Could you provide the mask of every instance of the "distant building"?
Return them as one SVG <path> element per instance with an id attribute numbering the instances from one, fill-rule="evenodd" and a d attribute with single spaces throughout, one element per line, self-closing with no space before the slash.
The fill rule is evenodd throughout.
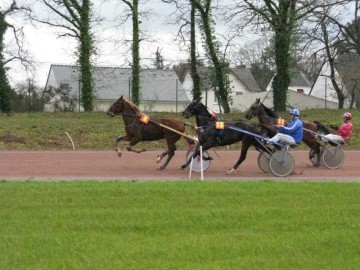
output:
<path id="1" fill-rule="evenodd" d="M 354 104 L 356 107 L 360 107 L 360 62 L 360 58 L 358 54 L 350 53 L 339 54 L 335 62 L 335 79 L 338 85 L 346 97 L 344 104 L 345 108 L 349 106 L 352 98 L 354 99 Z M 334 88 L 330 78 L 330 65 L 327 63 L 325 63 L 322 68 L 309 94 L 320 98 L 326 101 L 332 101 L 338 103 L 338 96 Z"/>
<path id="2" fill-rule="evenodd" d="M 292 70 L 291 73 L 291 79 L 290 84 L 288 90 L 291 90 L 296 92 L 299 93 L 308 95 L 311 91 L 312 83 L 306 74 L 300 71 L 296 70 Z M 272 90 L 272 84 L 273 80 L 271 80 L 266 89 L 266 91 L 268 91 Z"/>
<path id="3" fill-rule="evenodd" d="M 172 70 L 150 69 L 143 69 L 140 73 L 141 88 L 140 109 L 145 112 L 152 111 L 180 112 L 190 101 L 178 79 L 177 74 Z M 94 94 L 95 98 L 94 103 L 95 110 L 100 111 L 105 111 L 122 95 L 127 97 L 131 97 L 131 81 L 132 71 L 130 68 L 108 67 L 94 67 L 93 71 L 94 85 L 95 83 Z M 79 67 L 68 65 L 51 65 L 45 87 L 53 87 L 57 88 L 62 84 L 67 84 L 71 90 L 69 96 L 76 101 L 78 107 L 81 87 L 79 78 Z M 56 100 L 56 96 L 50 103 L 46 105 L 46 110 L 50 111 L 53 110 L 53 104 Z M 80 105 L 77 109 L 83 110 Z"/>
<path id="4" fill-rule="evenodd" d="M 230 107 L 233 110 L 241 110 L 241 108 L 247 108 L 249 104 L 243 104 L 243 96 L 249 93 L 253 93 L 262 92 L 259 86 L 255 80 L 249 69 L 242 65 L 235 68 L 230 68 L 229 75 L 230 84 L 231 90 L 231 95 L 233 102 Z M 205 67 L 201 67 L 197 69 L 202 82 L 202 93 L 203 103 L 211 110 L 215 112 L 219 112 L 219 104 L 213 88 L 211 83 L 210 74 L 210 69 Z M 181 79 L 183 87 L 186 91 L 189 96 L 189 99 L 192 99 L 192 95 L 193 83 L 190 72 L 190 69 L 186 69 Z"/>

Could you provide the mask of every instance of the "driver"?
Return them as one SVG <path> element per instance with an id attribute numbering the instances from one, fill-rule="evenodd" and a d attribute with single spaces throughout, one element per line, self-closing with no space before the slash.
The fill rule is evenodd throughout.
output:
<path id="1" fill-rule="evenodd" d="M 300 144 L 302 140 L 303 136 L 303 124 L 301 120 L 300 119 L 300 113 L 298 109 L 294 108 L 290 110 L 291 120 L 286 126 L 278 125 L 274 125 L 274 126 L 278 131 L 278 132 L 275 136 L 270 139 L 269 138 L 269 142 L 274 143 L 278 143 L 278 142 L 289 145 Z"/>

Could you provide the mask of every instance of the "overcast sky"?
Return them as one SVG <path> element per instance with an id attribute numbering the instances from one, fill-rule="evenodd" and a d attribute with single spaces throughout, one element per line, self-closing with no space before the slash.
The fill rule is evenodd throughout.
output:
<path id="1" fill-rule="evenodd" d="M 40 86 L 45 85 L 49 69 L 51 64 L 75 64 L 76 58 L 74 54 L 77 44 L 75 40 L 70 38 L 57 38 L 58 29 L 44 25 L 33 26 L 28 22 L 24 22 L 20 18 L 15 16 L 14 18 L 7 18 L 12 23 L 19 25 L 25 25 L 24 29 L 25 35 L 25 43 L 37 66 L 37 71 L 35 75 L 26 73 L 19 64 L 11 65 L 11 69 L 9 73 L 11 83 L 23 81 L 30 77 L 35 79 Z M 151 43 L 144 41 L 141 42 L 141 49 L 142 67 L 150 67 L 150 62 L 144 59 L 154 59 L 156 50 L 159 46 L 167 65 L 169 63 L 175 64 L 181 61 L 186 61 L 189 57 L 188 52 L 181 49 L 176 41 L 174 40 L 181 24 L 173 24 L 169 23 L 169 16 L 174 10 L 171 5 L 166 4 L 159 0 L 144 0 L 148 5 L 140 5 L 143 9 L 152 11 L 155 15 L 151 16 L 147 19 L 142 18 L 141 29 L 146 31 L 150 37 L 155 41 Z M 120 1 L 110 0 L 104 4 L 104 0 L 93 0 L 94 4 L 94 13 L 105 19 L 101 24 L 93 29 L 95 36 L 97 52 L 97 56 L 94 60 L 96 65 L 107 66 L 119 66 L 128 67 L 127 63 L 131 60 L 131 53 L 118 43 L 114 45 L 114 40 L 127 38 L 131 39 L 132 28 L 130 20 L 125 26 L 119 28 L 115 31 L 114 25 L 117 21 L 114 16 L 123 13 L 125 5 Z M 246 33 L 232 41 L 230 48 L 233 53 L 238 51 L 239 47 L 250 43 L 252 40 L 260 38 L 252 33 Z M 41 0 L 16 0 L 19 6 L 23 3 L 32 3 L 31 6 L 38 14 L 51 14 L 49 10 L 33 4 Z M 226 35 L 228 27 L 216 18 L 216 33 Z M 8 8 L 12 0 L 0 0 L 0 8 L 4 9 Z M 14 47 L 10 45 L 12 36 L 8 30 L 5 40 L 5 46 Z M 229 0 L 218 0 L 221 4 L 230 6 L 233 1 Z M 201 42 L 198 42 L 197 49 L 202 53 L 203 51 Z M 218 34 L 218 41 L 223 41 Z M 349 18 L 352 18 L 353 14 L 351 12 Z"/>
<path id="2" fill-rule="evenodd" d="M 58 29 L 44 25 L 38 25 L 35 27 L 27 22 L 24 29 L 25 35 L 25 43 L 37 66 L 37 70 L 35 77 L 38 84 L 42 86 L 45 85 L 50 64 L 74 64 L 76 60 L 74 56 L 74 51 L 77 45 L 76 41 L 70 38 L 57 38 Z M 178 43 L 174 40 L 180 25 L 170 24 L 168 16 L 173 10 L 168 4 L 164 4 L 159 0 L 153 0 L 146 6 L 146 10 L 152 10 L 156 15 L 150 16 L 147 20 L 142 19 L 141 27 L 146 30 L 155 42 L 151 43 L 147 42 L 142 42 L 141 55 L 142 59 L 154 58 L 155 52 L 158 46 L 162 51 L 163 56 L 168 62 L 175 63 L 188 58 L 188 53 L 181 51 Z M 100 13 L 101 16 L 110 21 L 105 21 L 99 26 L 94 29 L 98 54 L 95 60 L 96 65 L 109 66 L 121 66 L 128 67 L 126 59 L 131 60 L 131 54 L 128 52 L 124 59 L 123 51 L 116 49 L 112 39 L 118 38 L 120 39 L 125 36 L 131 37 L 131 23 L 116 30 L 111 25 L 115 23 L 114 16 L 121 11 L 124 5 L 105 4 L 99 5 L 100 0 L 97 0 L 94 9 L 96 14 Z M 24 71 L 19 64 L 11 65 L 10 78 L 12 84 L 24 80 L 33 76 Z M 7 8 L 12 1 L 10 0 L 1 0 L 1 9 Z M 9 18 L 11 23 L 19 24 L 23 23 L 22 20 Z M 9 30 L 5 40 L 5 44 L 9 44 L 11 37 Z M 17 0 L 18 5 L 24 2 L 35 1 L 33 0 Z M 218 29 L 225 29 L 222 24 L 218 24 Z M 41 10 L 35 5 L 30 5 L 37 10 Z M 149 60 L 142 63 L 149 66 Z M 202 50 L 200 43 L 197 49 Z"/>

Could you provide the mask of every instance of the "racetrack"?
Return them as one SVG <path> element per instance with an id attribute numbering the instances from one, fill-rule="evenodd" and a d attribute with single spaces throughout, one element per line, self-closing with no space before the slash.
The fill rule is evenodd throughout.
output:
<path id="1" fill-rule="evenodd" d="M 140 154 L 125 151 L 120 159 L 114 151 L 2 151 L 0 155 L 0 179 L 13 180 L 58 181 L 63 180 L 67 181 L 72 180 L 121 180 L 126 181 L 130 180 L 145 181 L 153 180 L 157 181 L 176 180 L 196 180 L 201 178 L 201 173 L 192 172 L 189 179 L 189 169 L 179 170 L 180 165 L 184 163 L 186 151 L 178 151 L 166 169 L 161 171 L 157 168 L 161 165 L 156 163 L 156 157 L 161 152 L 155 151 L 144 152 Z M 235 173 L 226 176 L 226 172 L 235 162 L 239 156 L 239 151 L 217 151 L 209 150 L 210 155 L 214 158 L 208 170 L 204 172 L 204 180 L 230 180 L 234 181 L 270 179 L 281 181 L 286 180 L 298 181 L 303 180 L 338 181 L 360 181 L 359 168 L 360 151 L 346 151 L 344 165 L 335 171 L 322 166 L 318 168 L 309 165 L 308 151 L 291 151 L 295 161 L 295 174 L 287 177 L 280 178 L 268 173 L 264 173 L 258 168 L 257 161 L 258 152 L 249 150 L 247 158 Z"/>

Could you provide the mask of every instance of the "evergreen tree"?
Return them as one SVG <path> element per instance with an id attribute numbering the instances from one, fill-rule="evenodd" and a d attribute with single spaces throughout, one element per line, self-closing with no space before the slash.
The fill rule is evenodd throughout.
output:
<path id="1" fill-rule="evenodd" d="M 5 14 L 6 13 L 1 10 L 0 11 L 0 110 L 5 113 L 9 114 L 11 110 L 11 103 L 10 98 L 11 92 L 11 88 L 6 75 L 6 71 L 4 63 L 4 58 L 3 54 L 4 48 L 4 38 L 8 25 L 5 19 Z"/>

